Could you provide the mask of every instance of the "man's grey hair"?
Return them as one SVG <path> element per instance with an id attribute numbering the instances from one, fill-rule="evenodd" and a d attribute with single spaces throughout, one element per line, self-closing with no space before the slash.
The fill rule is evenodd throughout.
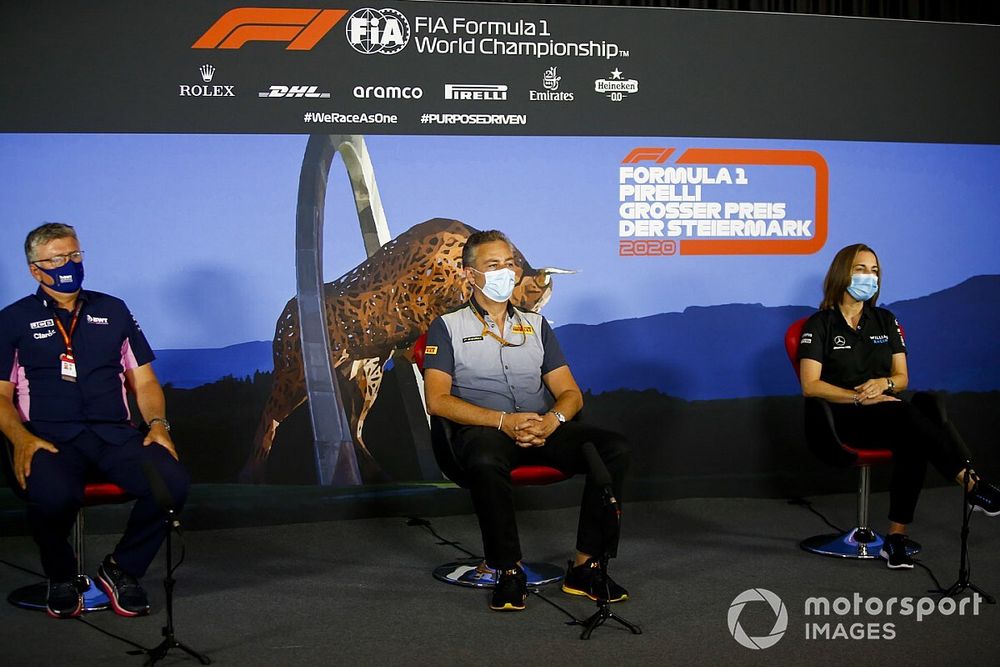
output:
<path id="1" fill-rule="evenodd" d="M 54 240 L 65 238 L 69 238 L 78 239 L 77 234 L 72 226 L 62 223 L 47 222 L 29 232 L 26 238 L 24 246 L 24 250 L 26 258 L 29 263 L 37 260 L 37 256 L 35 252 L 38 247 L 46 244 Z"/>
<path id="2" fill-rule="evenodd" d="M 478 246 L 489 242 L 502 241 L 506 243 L 513 249 L 513 245 L 503 232 L 496 230 L 487 230 L 473 233 L 468 238 L 463 248 L 462 257 L 463 267 L 471 267 L 475 260 L 475 253 Z"/>

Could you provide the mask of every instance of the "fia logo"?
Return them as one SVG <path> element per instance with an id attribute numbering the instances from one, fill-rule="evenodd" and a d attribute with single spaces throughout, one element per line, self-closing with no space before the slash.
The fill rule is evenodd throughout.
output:
<path id="1" fill-rule="evenodd" d="M 406 46 L 410 38 L 410 28 L 407 18 L 399 11 L 389 8 L 380 9 L 362 8 L 352 13 L 347 20 L 346 33 L 349 44 L 357 51 L 364 54 L 380 53 L 387 55 L 398 53 Z"/>

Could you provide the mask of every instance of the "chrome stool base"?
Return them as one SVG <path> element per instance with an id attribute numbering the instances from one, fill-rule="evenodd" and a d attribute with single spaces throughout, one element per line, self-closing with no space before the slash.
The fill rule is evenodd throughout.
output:
<path id="1" fill-rule="evenodd" d="M 848 532 L 843 534 L 828 534 L 812 537 L 802 541 L 800 545 L 803 550 L 817 554 L 835 557 L 858 559 L 878 559 L 885 539 L 871 528 L 854 528 Z M 914 555 L 920 552 L 922 548 L 920 544 L 911 540 L 907 540 L 906 547 L 908 555 Z"/>
<path id="2" fill-rule="evenodd" d="M 20 608 L 32 610 L 45 611 L 47 606 L 48 582 L 39 583 L 25 586 L 12 591 L 7 598 L 9 603 Z M 102 611 L 108 609 L 110 605 L 108 598 L 104 592 L 92 582 L 89 576 L 81 575 L 86 587 L 83 594 L 84 600 L 84 612 Z"/>
<path id="3" fill-rule="evenodd" d="M 454 585 L 477 588 L 493 588 L 496 583 L 495 571 L 487 568 L 482 560 L 476 559 L 467 559 L 438 566 L 433 572 L 434 578 L 445 583 Z M 563 579 L 565 572 L 562 568 L 550 563 L 538 562 L 523 562 L 521 566 L 527 577 L 527 584 L 530 588 L 557 582 Z"/>

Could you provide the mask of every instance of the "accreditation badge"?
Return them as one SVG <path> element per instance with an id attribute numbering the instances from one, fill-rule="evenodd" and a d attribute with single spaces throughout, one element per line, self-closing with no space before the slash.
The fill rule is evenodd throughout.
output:
<path id="1" fill-rule="evenodd" d="M 77 380 L 77 369 L 74 357 L 68 353 L 60 355 L 61 369 L 61 376 L 63 381 L 76 382 Z"/>

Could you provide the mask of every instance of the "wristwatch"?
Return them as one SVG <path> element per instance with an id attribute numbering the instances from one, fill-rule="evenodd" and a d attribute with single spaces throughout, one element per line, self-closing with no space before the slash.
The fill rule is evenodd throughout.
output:
<path id="1" fill-rule="evenodd" d="M 560 412 L 553 410 L 552 409 L 551 413 L 556 417 L 558 421 L 562 424 L 566 423 L 566 417 Z"/>
<path id="2" fill-rule="evenodd" d="M 887 377 L 887 393 L 894 393 L 895 386 L 894 382 L 891 377 Z"/>
<path id="3" fill-rule="evenodd" d="M 170 432 L 171 427 L 169 421 L 165 418 L 157 417 L 150 420 L 146 425 L 151 428 L 155 423 L 161 423 L 164 427 L 167 432 Z"/>

